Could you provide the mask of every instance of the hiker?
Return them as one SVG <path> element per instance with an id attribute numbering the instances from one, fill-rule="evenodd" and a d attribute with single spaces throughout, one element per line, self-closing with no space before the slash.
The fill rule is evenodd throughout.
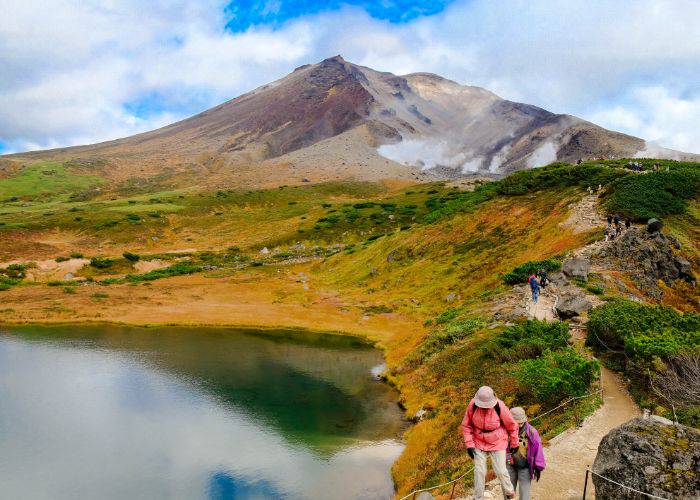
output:
<path id="1" fill-rule="evenodd" d="M 536 274 L 536 275 L 539 279 L 539 283 L 540 287 L 544 290 L 549 283 L 548 276 L 547 272 L 543 269 L 540 269 Z"/>
<path id="2" fill-rule="evenodd" d="M 529 277 L 528 282 L 529 283 L 532 293 L 532 299 L 535 304 L 538 302 L 539 291 L 540 285 L 535 274 L 533 274 Z"/>
<path id="3" fill-rule="evenodd" d="M 474 500 L 484 499 L 485 480 L 487 469 L 487 456 L 491 457 L 493 469 L 499 480 L 506 499 L 514 498 L 515 494 L 506 465 L 506 450 L 516 453 L 518 445 L 518 425 L 514 420 L 510 411 L 504 403 L 496 397 L 492 388 L 487 386 L 481 386 L 469 403 L 460 427 L 469 456 L 474 460 Z"/>
<path id="4" fill-rule="evenodd" d="M 631 226 L 631 222 L 630 218 L 626 218 L 625 221 L 625 228 L 628 230 Z"/>
<path id="5" fill-rule="evenodd" d="M 619 226 L 621 221 L 621 217 L 620 216 L 616 214 L 613 218 L 614 224 L 617 226 Z"/>
<path id="6" fill-rule="evenodd" d="M 617 237 L 621 235 L 622 231 L 622 226 L 623 225 L 619 224 L 616 226 L 615 233 L 615 237 Z"/>
<path id="7" fill-rule="evenodd" d="M 530 500 L 531 480 L 539 481 L 542 472 L 546 466 L 540 437 L 538 431 L 528 423 L 525 410 L 519 406 L 510 410 L 513 418 L 519 427 L 519 445 L 516 452 L 507 454 L 507 468 L 512 485 L 519 493 L 519 500 Z"/>
<path id="8" fill-rule="evenodd" d="M 612 222 L 613 219 L 611 215 L 607 215 L 607 223 L 608 227 L 611 226 Z"/>

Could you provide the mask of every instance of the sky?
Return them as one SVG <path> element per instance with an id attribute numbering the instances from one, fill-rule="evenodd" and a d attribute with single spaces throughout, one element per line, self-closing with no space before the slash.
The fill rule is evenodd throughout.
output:
<path id="1" fill-rule="evenodd" d="M 326 0 L 26 0 L 0 0 L 0 153 L 98 142 L 150 130 L 186 117 L 288 74 L 295 67 L 339 54 L 351 62 L 398 74 L 420 71 L 432 72 L 465 84 L 483 86 L 505 98 L 537 105 L 557 113 L 566 113 L 679 150 L 700 153 L 700 13 L 700 0 L 592 0 L 585 2 L 562 0 Z"/>

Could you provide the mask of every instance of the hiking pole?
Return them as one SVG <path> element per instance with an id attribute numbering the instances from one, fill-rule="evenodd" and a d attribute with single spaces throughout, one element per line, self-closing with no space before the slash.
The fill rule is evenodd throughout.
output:
<path id="1" fill-rule="evenodd" d="M 583 500 L 587 499 L 586 498 L 587 488 L 590 471 L 589 467 L 587 467 L 585 477 L 584 487 L 583 494 Z"/>

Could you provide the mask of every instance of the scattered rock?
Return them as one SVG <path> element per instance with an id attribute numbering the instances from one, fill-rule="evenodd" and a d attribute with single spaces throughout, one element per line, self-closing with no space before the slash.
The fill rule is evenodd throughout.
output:
<path id="1" fill-rule="evenodd" d="M 302 177 L 302 181 L 303 183 L 307 183 L 311 182 L 310 179 L 309 179 L 305 177 L 303 179 Z"/>
<path id="2" fill-rule="evenodd" d="M 270 251 L 267 247 L 263 247 L 260 251 L 259 253 L 265 255 L 270 253 Z"/>
<path id="3" fill-rule="evenodd" d="M 396 255 L 396 251 L 391 251 L 387 256 L 386 260 L 388 261 L 386 262 L 393 262 L 395 259 Z"/>
<path id="4" fill-rule="evenodd" d="M 595 473 L 637 490 L 664 498 L 675 499 L 685 499 L 696 498 L 700 489 L 700 431 L 681 425 L 669 425 L 653 419 L 636 418 L 614 429 L 603 438 L 598 448 L 598 452 L 592 469 Z M 641 496 L 594 475 L 593 480 L 595 486 L 596 498 L 637 499 Z"/>
<path id="5" fill-rule="evenodd" d="M 158 237 L 154 236 L 153 237 L 152 235 L 151 240 L 155 242 L 158 241 Z"/>
<path id="6" fill-rule="evenodd" d="M 425 491 L 420 493 L 416 496 L 416 500 L 434 500 L 435 497 L 429 492 Z"/>
<path id="7" fill-rule="evenodd" d="M 562 286 L 568 284 L 569 282 L 566 277 L 562 272 L 554 272 L 548 276 L 550 282 L 558 286 Z"/>
<path id="8" fill-rule="evenodd" d="M 416 422 L 423 420 L 427 414 L 427 412 L 424 408 L 420 408 L 413 416 L 413 420 Z"/>
<path id="9" fill-rule="evenodd" d="M 579 295 L 564 297 L 558 302 L 555 309 L 560 318 L 565 319 L 573 318 L 582 314 L 587 311 L 593 306 L 592 302 L 584 296 Z"/>
<path id="10" fill-rule="evenodd" d="M 452 302 L 455 300 L 456 296 L 456 294 L 455 293 L 451 293 L 445 298 L 446 302 Z"/>
<path id="11" fill-rule="evenodd" d="M 648 233 L 653 233 L 660 232 L 663 226 L 663 223 L 657 219 L 653 218 L 652 218 L 648 220 L 646 228 Z"/>
<path id="12" fill-rule="evenodd" d="M 658 279 L 670 285 L 677 279 L 682 279 L 692 284 L 696 281 L 693 272 L 691 263 L 683 257 L 675 254 L 675 242 L 660 232 L 651 233 L 635 228 L 630 228 L 617 239 L 607 246 L 602 248 L 596 256 L 598 258 L 615 258 L 614 267 L 629 271 L 634 280 L 653 297 L 659 299 L 663 296 L 658 284 Z"/>
<path id="13" fill-rule="evenodd" d="M 588 274 L 590 269 L 590 261 L 586 258 L 577 257 L 575 258 L 569 259 L 563 263 L 562 268 L 563 274 L 570 278 L 580 278 L 587 281 Z"/>
<path id="14" fill-rule="evenodd" d="M 69 272 L 65 274 L 63 278 L 65 280 L 72 280 L 74 278 L 74 274 L 70 272 Z"/>

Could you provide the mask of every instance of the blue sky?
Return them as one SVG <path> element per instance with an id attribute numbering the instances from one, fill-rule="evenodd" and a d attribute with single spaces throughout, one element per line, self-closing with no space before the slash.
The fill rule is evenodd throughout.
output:
<path id="1" fill-rule="evenodd" d="M 609 128 L 636 135 L 684 151 L 700 152 L 700 32 L 695 25 L 700 15 L 700 2 L 693 0 L 592 0 L 584 3 L 565 0 L 412 0 L 330 0 L 323 2 L 302 0 L 113 0 L 0 0 L 0 9 L 5 15 L 0 26 L 0 144 L 5 152 L 88 143 L 130 135 L 171 123 L 284 76 L 298 66 L 341 53 L 349 61 L 398 74 L 420 71 L 434 72 L 462 83 L 485 87 L 508 99 L 539 105 L 552 111 L 577 115 Z"/>
<path id="2" fill-rule="evenodd" d="M 335 0 L 322 1 L 305 0 L 246 0 L 230 2 L 225 10 L 231 17 L 227 24 L 227 28 L 233 31 L 245 30 L 254 25 L 279 25 L 288 20 L 307 15 L 336 10 L 345 5 L 361 7 L 372 17 L 395 23 L 404 23 L 421 16 L 431 15 L 441 11 L 452 1 L 444 0 Z"/>

